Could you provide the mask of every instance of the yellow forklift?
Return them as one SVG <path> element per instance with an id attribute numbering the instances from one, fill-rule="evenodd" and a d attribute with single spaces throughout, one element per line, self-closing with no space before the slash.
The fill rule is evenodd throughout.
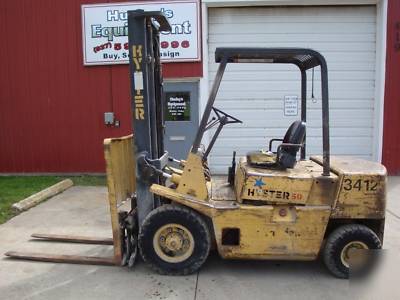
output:
<path id="1" fill-rule="evenodd" d="M 363 254 L 382 247 L 385 216 L 386 190 L 386 169 L 378 163 L 350 157 L 334 157 L 330 155 L 329 124 L 328 69 L 324 57 L 315 50 L 300 48 L 216 48 L 215 59 L 219 66 L 195 139 L 186 160 L 177 160 L 164 151 L 163 140 L 164 129 L 162 80 L 159 47 L 159 32 L 171 29 L 167 19 L 159 12 L 130 11 L 128 13 L 131 92 L 134 136 L 105 140 L 110 204 L 113 233 L 114 257 L 104 263 L 133 265 L 138 253 L 144 261 L 158 273 L 170 275 L 183 275 L 196 272 L 207 259 L 210 249 L 215 248 L 223 259 L 314 260 L 321 256 L 328 269 L 337 277 L 348 278 L 352 266 L 363 266 L 367 260 Z M 301 119 L 292 123 L 283 137 L 270 140 L 267 149 L 250 152 L 236 163 L 235 151 L 226 176 L 212 176 L 206 160 L 224 125 L 243 122 L 213 106 L 226 66 L 239 63 L 258 63 L 291 64 L 297 66 L 301 74 Z M 323 155 L 306 158 L 307 84 L 307 70 L 319 67 L 321 74 Z M 10 257 L 58 262 L 99 263 L 105 262 L 100 258 L 56 257 L 10 252 Z M 216 128 L 207 148 L 202 145 L 203 134 L 212 128 Z M 64 241 L 72 241 L 63 236 L 35 235 L 40 238 Z M 123 205 L 128 199 L 131 207 L 124 210 Z M 78 242 L 88 241 L 81 237 Z"/>

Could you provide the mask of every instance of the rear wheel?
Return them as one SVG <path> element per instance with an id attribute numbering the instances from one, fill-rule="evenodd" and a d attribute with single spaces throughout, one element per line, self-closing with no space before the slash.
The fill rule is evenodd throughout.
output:
<path id="1" fill-rule="evenodd" d="M 139 247 L 143 260 L 151 267 L 160 274 L 173 275 L 184 275 L 192 273 L 198 270 L 205 261 L 209 253 L 211 241 L 208 228 L 202 217 L 195 212 L 185 207 L 173 205 L 163 205 L 150 213 L 144 221 L 139 236 Z"/>
<path id="2" fill-rule="evenodd" d="M 359 270 L 364 270 L 371 262 L 365 252 L 358 252 L 357 250 L 381 249 L 381 243 L 377 235 L 371 229 L 364 225 L 356 224 L 348 224 L 350 225 L 345 225 L 338 228 L 331 233 L 328 238 L 323 253 L 324 263 L 330 272 L 337 277 L 342 278 L 349 278 L 350 267 Z"/>

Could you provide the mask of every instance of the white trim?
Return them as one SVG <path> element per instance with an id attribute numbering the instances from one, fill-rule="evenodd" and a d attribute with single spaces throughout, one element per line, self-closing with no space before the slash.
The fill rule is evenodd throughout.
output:
<path id="1" fill-rule="evenodd" d="M 203 76 L 200 80 L 199 111 L 199 121 L 201 121 L 202 115 L 204 111 L 208 99 L 209 91 L 209 77 L 208 62 L 209 58 L 208 39 L 208 9 L 205 3 L 202 3 L 201 7 L 202 23 L 202 60 Z M 203 138 L 202 143 L 208 144 L 210 140 L 210 135 L 207 131 Z"/>
<path id="2" fill-rule="evenodd" d="M 374 143 L 373 148 L 373 159 L 378 162 L 382 162 L 383 140 L 384 114 L 385 79 L 386 68 L 386 50 L 387 28 L 387 0 L 380 0 L 376 7 L 377 13 L 376 43 L 376 64 L 375 87 L 374 126 L 373 139 Z"/>

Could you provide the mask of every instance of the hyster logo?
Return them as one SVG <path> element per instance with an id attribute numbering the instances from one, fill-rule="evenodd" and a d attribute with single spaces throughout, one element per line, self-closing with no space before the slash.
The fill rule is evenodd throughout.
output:
<path id="1" fill-rule="evenodd" d="M 135 120 L 145 120 L 145 114 L 143 98 L 143 74 L 141 70 L 142 56 L 142 45 L 132 45 L 132 59 L 135 70 L 133 76 L 135 92 L 134 98 L 135 116 Z"/>
<path id="2" fill-rule="evenodd" d="M 247 196 L 252 197 L 256 197 L 261 199 L 265 198 L 268 200 L 273 200 L 278 199 L 296 201 L 301 201 L 303 198 L 303 194 L 299 193 L 282 191 L 278 190 L 266 189 L 258 188 L 260 189 L 250 188 L 247 191 Z"/>
<path id="3" fill-rule="evenodd" d="M 289 200 L 290 194 L 289 192 L 279 191 L 274 190 L 258 189 L 248 189 L 248 196 L 257 196 L 264 197 L 270 199 L 282 199 Z"/>

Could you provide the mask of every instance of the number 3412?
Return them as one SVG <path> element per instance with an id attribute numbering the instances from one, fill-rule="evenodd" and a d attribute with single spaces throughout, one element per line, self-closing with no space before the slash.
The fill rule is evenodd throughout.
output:
<path id="1" fill-rule="evenodd" d="M 378 184 L 379 183 L 373 180 L 361 180 L 363 179 L 353 180 L 348 178 L 343 181 L 343 189 L 347 191 L 353 190 L 354 189 L 359 191 L 364 190 L 368 192 L 373 192 L 377 191 Z"/>

